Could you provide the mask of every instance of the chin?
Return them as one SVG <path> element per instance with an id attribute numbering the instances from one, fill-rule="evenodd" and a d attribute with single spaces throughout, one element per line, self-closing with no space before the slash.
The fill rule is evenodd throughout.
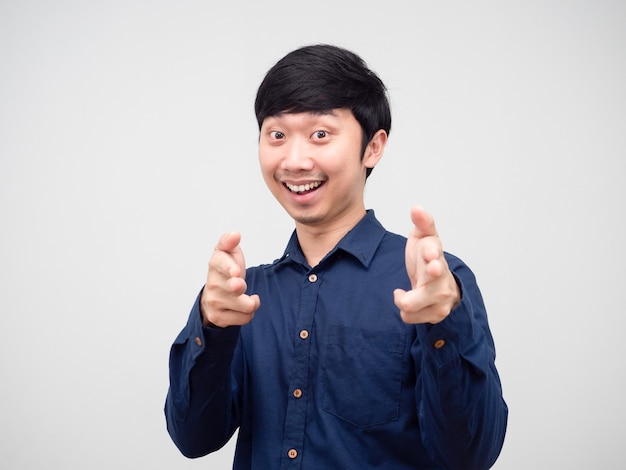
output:
<path id="1" fill-rule="evenodd" d="M 298 223 L 304 225 L 316 225 L 322 222 L 322 218 L 313 216 L 314 215 L 303 215 L 302 214 L 298 215 L 292 216 L 293 220 Z"/>
<path id="2" fill-rule="evenodd" d="M 297 223 L 304 225 L 317 225 L 323 222 L 324 220 L 323 216 L 316 214 L 304 212 L 291 211 L 289 214 L 293 220 Z"/>

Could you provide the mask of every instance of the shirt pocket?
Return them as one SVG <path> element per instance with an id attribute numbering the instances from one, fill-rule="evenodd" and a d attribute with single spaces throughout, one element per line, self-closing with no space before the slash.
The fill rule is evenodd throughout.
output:
<path id="1" fill-rule="evenodd" d="M 358 427 L 366 427 L 396 420 L 399 414 L 402 380 L 405 366 L 404 350 L 405 346 L 405 334 L 397 331 L 384 331 L 335 326 L 330 331 L 324 370 L 324 383 L 323 410 Z"/>

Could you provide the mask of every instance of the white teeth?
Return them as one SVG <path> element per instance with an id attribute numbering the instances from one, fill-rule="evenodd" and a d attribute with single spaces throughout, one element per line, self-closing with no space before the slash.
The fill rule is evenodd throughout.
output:
<path id="1" fill-rule="evenodd" d="M 292 185 L 294 184 L 285 183 L 289 190 L 296 193 L 308 191 L 312 189 L 314 189 L 320 186 L 321 182 L 317 181 L 317 182 L 310 183 L 302 185 Z"/>

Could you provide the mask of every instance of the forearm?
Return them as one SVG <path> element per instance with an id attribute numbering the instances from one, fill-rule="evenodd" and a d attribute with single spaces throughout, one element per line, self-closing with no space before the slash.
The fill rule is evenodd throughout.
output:
<path id="1" fill-rule="evenodd" d="M 165 410 L 168 431 L 172 439 L 181 452 L 188 457 L 199 457 L 218 449 L 228 441 L 237 426 L 237 419 L 232 397 L 230 368 L 240 329 L 236 327 L 220 330 L 202 329 L 197 301 L 188 323 L 172 346 L 170 356 L 170 385 L 166 399 Z"/>
<path id="2" fill-rule="evenodd" d="M 502 447 L 507 423 L 508 409 L 502 397 L 501 383 L 495 366 L 495 349 L 487 323 L 483 302 L 472 274 L 459 272 L 463 280 L 463 300 L 444 322 L 437 325 L 423 326 L 419 328 L 420 342 L 421 374 L 418 390 L 421 424 L 434 457 L 449 469 L 477 470 L 489 468 L 495 461 Z"/>

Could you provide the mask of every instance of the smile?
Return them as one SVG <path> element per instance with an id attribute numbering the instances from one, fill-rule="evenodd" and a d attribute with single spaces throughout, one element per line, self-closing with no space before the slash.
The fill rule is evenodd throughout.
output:
<path id="1" fill-rule="evenodd" d="M 322 183 L 321 181 L 317 181 L 315 182 L 309 183 L 301 185 L 296 185 L 288 183 L 284 183 L 284 184 L 291 192 L 296 193 L 303 193 L 318 188 Z"/>

